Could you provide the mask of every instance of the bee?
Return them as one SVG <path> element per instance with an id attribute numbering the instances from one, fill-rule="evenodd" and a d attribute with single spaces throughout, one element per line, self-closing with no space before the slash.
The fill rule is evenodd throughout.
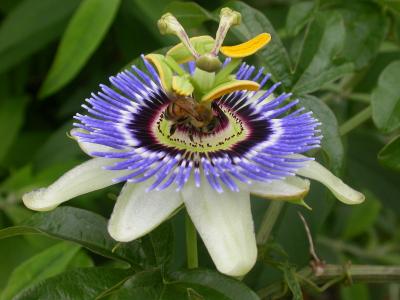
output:
<path id="1" fill-rule="evenodd" d="M 193 134 L 196 132 L 207 133 L 211 131 L 215 128 L 218 123 L 218 120 L 211 107 L 205 105 L 197 102 L 191 97 L 179 96 L 175 96 L 167 107 L 164 113 L 166 119 L 173 122 L 170 129 L 170 137 L 174 134 L 179 124 L 187 127 L 189 132 L 189 137 L 193 143 Z"/>

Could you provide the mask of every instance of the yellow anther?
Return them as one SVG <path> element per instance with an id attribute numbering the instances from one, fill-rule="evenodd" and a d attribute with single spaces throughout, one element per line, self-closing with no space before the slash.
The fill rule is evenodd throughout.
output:
<path id="1" fill-rule="evenodd" d="M 149 54 L 144 57 L 148 60 L 154 65 L 157 70 L 159 76 L 161 81 L 161 83 L 165 91 L 170 92 L 172 88 L 172 80 L 173 74 L 171 69 L 166 61 L 164 56 L 159 54 Z"/>
<path id="2" fill-rule="evenodd" d="M 225 46 L 221 47 L 220 52 L 226 56 L 234 58 L 241 58 L 249 56 L 255 53 L 261 49 L 263 47 L 270 42 L 271 38 L 271 35 L 267 33 L 262 33 L 251 39 L 241 44 L 233 46 Z"/>
<path id="3" fill-rule="evenodd" d="M 221 84 L 218 86 L 214 88 L 202 97 L 201 101 L 203 102 L 204 101 L 209 102 L 207 101 L 212 101 L 221 97 L 226 94 L 239 90 L 257 91 L 260 87 L 260 85 L 256 82 L 248 80 L 234 80 L 229 82 Z"/>

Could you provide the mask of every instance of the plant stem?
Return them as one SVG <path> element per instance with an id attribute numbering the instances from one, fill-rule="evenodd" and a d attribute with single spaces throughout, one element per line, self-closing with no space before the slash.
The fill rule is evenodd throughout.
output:
<path id="1" fill-rule="evenodd" d="M 332 92 L 325 95 L 320 99 L 326 102 L 330 101 L 336 97 L 344 98 L 348 98 L 352 100 L 360 101 L 365 102 L 366 98 L 365 95 L 361 95 L 362 99 L 360 99 L 360 93 L 354 97 L 352 92 L 355 86 L 363 79 L 369 69 L 365 68 L 360 71 L 351 75 L 342 78 L 339 84 L 327 84 L 321 89 Z"/>
<path id="2" fill-rule="evenodd" d="M 257 237 L 256 237 L 258 246 L 266 243 L 269 237 L 281 211 L 284 205 L 284 201 L 271 201 L 271 202 L 263 217 L 259 230 L 257 233 Z"/>
<path id="3" fill-rule="evenodd" d="M 358 113 L 343 124 L 340 126 L 339 131 L 340 135 L 342 136 L 348 133 L 352 130 L 360 125 L 364 122 L 368 120 L 372 115 L 372 108 L 373 107 L 369 106 L 368 107 Z"/>
<path id="4" fill-rule="evenodd" d="M 296 277 L 299 281 L 301 285 L 316 289 L 321 292 L 332 285 L 327 283 L 335 283 L 347 280 L 351 282 L 383 283 L 392 282 L 400 282 L 400 267 L 373 265 L 343 265 L 325 265 L 322 274 L 317 277 L 309 266 L 297 272 Z M 280 294 L 285 288 L 285 282 L 280 281 L 272 284 L 258 291 L 258 295 L 263 299 L 277 299 L 273 296 Z M 322 283 L 323 287 L 319 287 Z"/>
<path id="5" fill-rule="evenodd" d="M 326 237 L 319 237 L 316 242 L 338 252 L 344 252 L 358 258 L 368 259 L 378 263 L 389 264 L 395 264 L 393 265 L 399 264 L 400 258 L 396 253 L 398 252 L 398 247 L 391 245 L 380 245 L 379 248 L 365 249 L 352 244 L 348 244 L 342 241 L 338 240 L 331 239 Z"/>
<path id="6" fill-rule="evenodd" d="M 400 266 L 364 265 L 350 265 L 346 267 L 339 265 L 328 265 L 324 267 L 324 272 L 320 277 L 313 276 L 314 281 L 317 279 L 323 281 L 336 277 L 342 276 L 347 277 L 351 277 L 352 280 L 356 282 L 375 282 L 373 283 L 382 282 L 400 282 Z"/>
<path id="7" fill-rule="evenodd" d="M 352 100 L 367 104 L 371 103 L 370 102 L 370 95 L 365 93 L 352 93 L 347 96 L 347 98 L 350 100 Z"/>
<path id="8" fill-rule="evenodd" d="M 186 240 L 187 263 L 189 269 L 197 268 L 198 266 L 198 260 L 197 241 L 197 233 L 192 221 L 191 221 L 190 217 L 186 211 L 185 221 L 186 236 Z"/>

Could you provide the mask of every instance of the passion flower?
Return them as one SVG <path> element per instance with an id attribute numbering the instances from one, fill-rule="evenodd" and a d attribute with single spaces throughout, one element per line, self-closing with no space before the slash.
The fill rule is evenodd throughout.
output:
<path id="1" fill-rule="evenodd" d="M 291 93 L 273 94 L 280 83 L 270 84 L 270 74 L 264 74 L 263 69 L 240 62 L 242 58 L 252 54 L 266 45 L 272 37 L 264 33 L 241 45 L 220 47 L 229 27 L 240 23 L 240 14 L 225 7 L 221 12 L 221 21 L 216 37 L 204 36 L 189 38 L 180 24 L 171 14 L 164 15 L 159 22 L 160 32 L 177 35 L 181 41 L 164 55 L 154 54 L 143 56 L 144 70 L 135 66 L 110 78 L 112 88 L 101 84 L 99 92 L 93 93 L 83 106 L 88 114 L 77 114 L 75 128 L 70 132 L 85 152 L 93 158 L 69 171 L 47 188 L 38 189 L 23 196 L 24 205 L 35 210 L 49 210 L 74 197 L 120 182 L 125 183 L 114 208 L 108 228 L 110 234 L 116 241 L 127 242 L 145 235 L 184 205 L 219 271 L 234 276 L 245 275 L 256 262 L 257 250 L 250 204 L 250 193 L 270 199 L 291 201 L 301 204 L 309 189 L 309 181 L 295 175 L 311 178 L 324 183 L 340 201 L 353 205 L 364 201 L 364 196 L 346 185 L 312 158 L 300 154 L 319 147 L 322 136 L 318 128 L 320 122 L 298 105 L 298 100 L 290 100 Z M 220 62 L 220 52 L 226 56 L 224 63 Z"/>

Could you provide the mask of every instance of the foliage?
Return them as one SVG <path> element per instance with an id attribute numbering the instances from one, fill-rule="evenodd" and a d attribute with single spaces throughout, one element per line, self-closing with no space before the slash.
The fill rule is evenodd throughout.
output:
<path id="1" fill-rule="evenodd" d="M 400 265 L 400 207 L 399 203 L 400 191 L 400 5 L 398 1 L 382 0 L 349 1 L 339 0 L 294 1 L 203 1 L 191 2 L 124 0 L 2 0 L 0 7 L 0 299 L 256 299 L 269 295 L 280 298 L 293 294 L 293 299 L 302 299 L 304 294 L 318 300 L 318 293 L 326 292 L 326 299 L 395 299 L 400 286 L 387 283 L 373 287 L 364 283 L 348 287 L 331 285 L 345 278 L 337 276 L 321 283 L 303 269 L 309 262 L 309 243 L 297 211 L 304 213 L 311 230 L 318 255 L 331 264 L 344 265 L 350 260 L 355 264 Z M 51 212 L 33 214 L 21 204 L 21 193 L 49 183 L 71 167 L 86 159 L 79 148 L 65 133 L 72 127 L 72 115 L 79 111 L 84 99 L 110 76 L 136 60 L 141 53 L 162 52 L 174 39 L 158 35 L 156 22 L 163 12 L 170 11 L 195 35 L 215 33 L 219 9 L 228 6 L 242 13 L 243 22 L 229 33 L 227 43 L 242 42 L 262 32 L 271 32 L 272 42 L 255 56 L 254 63 L 264 66 L 274 80 L 282 82 L 281 90 L 294 93 L 304 107 L 312 111 L 322 124 L 321 128 L 324 138 L 318 157 L 351 185 L 365 192 L 368 201 L 355 209 L 333 202 L 330 195 L 321 186 L 315 186 L 305 200 L 314 210 L 309 212 L 294 205 L 286 205 L 272 230 L 272 236 L 266 245 L 260 245 L 260 257 L 255 269 L 244 278 L 230 278 L 214 271 L 204 247 L 200 245 L 200 264 L 203 268 L 188 270 L 184 267 L 183 216 L 181 212 L 143 238 L 129 243 L 116 243 L 108 234 L 106 228 L 117 187 L 82 196 Z M 255 198 L 252 204 L 257 229 L 261 218 L 270 203 Z M 326 283 L 329 291 L 315 285 Z"/>

